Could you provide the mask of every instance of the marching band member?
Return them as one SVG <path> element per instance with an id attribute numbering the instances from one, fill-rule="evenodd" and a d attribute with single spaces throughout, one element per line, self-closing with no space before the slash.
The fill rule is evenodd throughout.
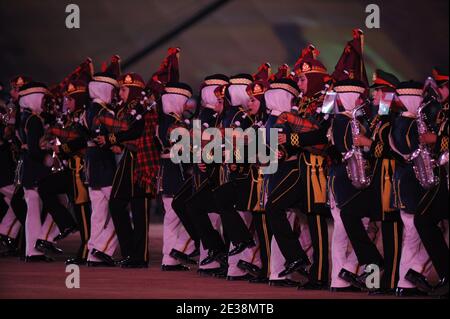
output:
<path id="1" fill-rule="evenodd" d="M 83 156 L 87 145 L 88 133 L 80 121 L 81 115 L 87 102 L 87 84 L 81 80 L 69 82 L 64 93 L 65 103 L 68 111 L 67 118 L 61 127 L 55 126 L 50 128 L 46 134 L 50 138 L 55 137 L 60 140 L 61 145 L 51 145 L 52 149 L 61 161 L 66 161 L 67 165 L 49 175 L 40 181 L 38 191 L 44 205 L 57 221 L 56 215 L 60 219 L 67 216 L 61 223 L 65 224 L 62 231 L 55 240 L 61 240 L 78 228 L 81 236 L 81 244 L 76 257 L 67 260 L 66 264 L 86 264 L 88 252 L 87 245 L 90 233 L 90 206 L 88 192 L 83 180 L 84 174 L 84 165 Z M 78 227 L 73 220 L 67 208 L 59 201 L 59 194 L 67 194 L 74 210 L 75 216 L 78 223 Z M 38 244 L 42 250 L 51 249 L 52 242 L 40 240 Z"/>
<path id="2" fill-rule="evenodd" d="M 115 266 L 112 256 L 118 246 L 118 241 L 113 222 L 110 219 L 110 215 L 108 207 L 114 175 L 116 171 L 116 163 L 114 154 L 108 146 L 100 147 L 100 141 L 95 137 L 99 135 L 107 136 L 109 133 L 104 126 L 98 124 L 96 119 L 104 114 L 113 112 L 111 105 L 115 91 L 118 87 L 117 79 L 119 72 L 118 57 L 114 57 L 109 69 L 104 72 L 96 73 L 88 86 L 89 94 L 92 102 L 84 113 L 83 118 L 83 123 L 89 131 L 94 140 L 88 141 L 86 155 L 86 167 L 87 183 L 89 187 L 89 195 L 91 202 L 91 234 L 88 244 L 88 248 L 90 252 L 88 256 L 88 266 Z"/>
<path id="3" fill-rule="evenodd" d="M 200 269 L 208 265 L 207 274 L 224 272 L 218 265 L 226 265 L 225 254 L 225 244 L 220 234 L 213 225 L 220 226 L 218 213 L 213 201 L 207 199 L 213 198 L 212 190 L 221 184 L 220 165 L 215 163 L 207 164 L 203 162 L 194 166 L 194 194 L 186 201 L 186 213 L 193 222 L 196 231 L 199 235 L 201 241 L 201 245 L 207 252 L 206 258 L 200 258 Z M 216 95 L 216 89 L 220 87 L 228 84 L 229 78 L 221 74 L 215 74 L 205 78 L 201 92 L 202 107 L 200 111 L 199 118 L 203 129 L 208 128 L 220 128 L 223 113 L 223 100 Z M 214 267 L 208 264 L 214 264 Z M 193 150 L 196 152 L 201 150 Z"/>
<path id="4" fill-rule="evenodd" d="M 170 138 L 171 131 L 177 127 L 186 127 L 183 116 L 187 108 L 187 102 L 192 96 L 192 90 L 189 85 L 181 82 L 170 82 L 165 85 L 161 98 L 162 112 L 159 117 L 159 121 L 157 135 L 162 147 L 161 159 L 162 185 L 161 184 L 162 200 L 165 211 L 163 225 L 163 256 L 161 269 L 164 271 L 180 271 L 189 270 L 189 268 L 181 264 L 177 258 L 183 254 L 188 256 L 195 251 L 195 242 L 191 239 L 172 206 L 174 197 L 179 191 L 181 187 L 189 177 L 186 164 L 182 163 L 174 163 L 171 159 L 171 149 L 173 142 Z M 189 257 L 185 257 L 183 261 L 189 261 Z"/>
<path id="5" fill-rule="evenodd" d="M 137 156 L 137 139 L 141 137 L 144 129 L 144 121 L 142 117 L 143 107 L 140 102 L 145 84 L 140 75 L 133 73 L 124 73 L 118 79 L 120 101 L 113 110 L 115 114 L 105 113 L 96 118 L 108 130 L 108 135 L 99 135 L 100 144 L 110 148 L 112 152 L 121 156 L 114 176 L 109 203 L 109 208 L 121 249 L 122 260 L 118 263 L 123 268 L 137 268 L 148 267 L 148 229 L 149 221 L 148 210 L 138 198 L 146 197 L 146 192 L 134 179 Z M 130 203 L 131 219 L 127 207 Z"/>
<path id="6" fill-rule="evenodd" d="M 44 134 L 44 120 L 41 115 L 43 113 L 44 97 L 50 93 L 44 84 L 36 82 L 30 82 L 19 89 L 19 102 L 21 109 L 21 138 L 24 144 L 22 146 L 23 152 L 22 157 L 23 161 L 22 184 L 24 188 L 25 199 L 27 206 L 27 215 L 25 223 L 26 241 L 26 262 L 41 261 L 53 261 L 39 250 L 34 247 L 38 239 L 54 241 L 54 238 L 58 235 L 59 231 L 49 214 L 47 214 L 43 223 L 41 217 L 43 206 L 37 189 L 39 181 L 50 174 L 51 156 L 48 152 L 40 149 L 40 140 Z"/>
<path id="7" fill-rule="evenodd" d="M 300 199 L 298 195 L 300 184 L 300 178 L 298 155 L 298 151 L 290 148 L 284 148 L 285 158 L 279 162 L 277 171 L 268 177 L 268 198 L 265 208 L 269 223 L 273 232 L 273 235 L 286 261 L 284 270 L 277 275 L 283 277 L 297 271 L 307 276 L 306 267 L 310 265 L 308 257 L 299 242 L 298 234 L 293 231 L 286 214 L 287 209 L 297 207 Z M 265 92 L 266 107 L 270 110 L 270 114 L 266 124 L 266 129 L 274 127 L 278 117 L 284 112 L 289 112 L 294 104 L 294 99 L 298 97 L 300 92 L 296 82 L 288 78 L 284 78 L 270 83 L 270 89 Z"/>

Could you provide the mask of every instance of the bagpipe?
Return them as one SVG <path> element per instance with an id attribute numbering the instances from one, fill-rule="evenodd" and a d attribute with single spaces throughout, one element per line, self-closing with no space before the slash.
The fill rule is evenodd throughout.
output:
<path id="1" fill-rule="evenodd" d="M 320 91 L 310 98 L 300 96 L 298 104 L 293 106 L 290 112 L 284 112 L 279 115 L 274 126 L 274 127 L 279 129 L 280 132 L 287 133 L 296 133 L 298 134 L 312 132 L 320 129 L 325 119 L 324 114 L 320 112 L 320 106 L 323 103 L 325 95 L 325 91 Z M 327 147 L 327 144 L 320 144 L 318 145 L 306 146 L 302 148 L 316 155 L 323 155 Z M 283 149 L 280 151 L 286 153 Z"/>
<path id="2" fill-rule="evenodd" d="M 121 112 L 124 101 L 114 98 L 111 104 L 111 110 L 100 115 L 95 118 L 94 124 L 96 127 L 95 134 L 92 138 L 96 144 L 98 136 L 101 135 L 101 128 L 103 127 L 108 131 L 110 138 L 114 141 L 115 135 L 121 132 L 125 132 L 131 129 L 135 123 L 144 119 L 145 114 L 156 108 L 157 102 L 150 93 L 145 90 L 143 90 L 139 100 L 132 101 L 126 106 L 127 110 Z M 124 142 L 122 145 L 130 149 L 135 149 L 132 142 Z"/>

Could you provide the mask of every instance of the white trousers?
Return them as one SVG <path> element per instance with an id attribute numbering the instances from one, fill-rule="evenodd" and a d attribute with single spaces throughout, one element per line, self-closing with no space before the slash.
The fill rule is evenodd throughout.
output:
<path id="1" fill-rule="evenodd" d="M 0 234 L 14 239 L 18 236 L 21 226 L 20 222 L 16 217 L 11 207 L 11 200 L 14 193 L 15 187 L 14 185 L 8 185 L 0 188 L 0 193 L 3 194 L 5 203 L 8 205 L 8 209 L 0 224 Z"/>
<path id="2" fill-rule="evenodd" d="M 403 240 L 399 271 L 399 278 L 398 287 L 403 288 L 413 288 L 416 286 L 404 278 L 409 269 L 412 269 L 420 273 L 424 273 L 427 264 L 429 260 L 429 257 L 421 241 L 414 224 L 414 214 L 409 214 L 401 209 L 401 218 L 404 226 L 403 233 Z"/>
<path id="3" fill-rule="evenodd" d="M 191 239 L 174 210 L 173 211 L 172 205 L 173 197 L 163 196 L 162 199 L 164 207 L 165 213 L 163 223 L 163 252 L 162 265 L 177 265 L 181 263 L 177 260 L 169 255 L 172 249 L 175 249 L 184 253 L 188 254 L 192 253 L 195 249 L 195 242 Z"/>
<path id="4" fill-rule="evenodd" d="M 331 243 L 331 265 L 332 269 L 331 274 L 331 287 L 336 288 L 341 288 L 350 287 L 349 283 L 343 280 L 338 277 L 339 272 L 343 268 L 349 271 L 357 274 L 360 272 L 358 260 L 349 240 L 340 215 L 340 210 L 336 205 L 333 195 L 330 192 L 329 196 L 330 200 L 330 207 L 334 223 L 334 228 Z M 366 230 L 369 224 L 369 218 L 363 218 L 363 222 Z"/>
<path id="5" fill-rule="evenodd" d="M 27 213 L 25 225 L 26 241 L 26 256 L 44 255 L 43 253 L 35 249 L 36 240 L 41 239 L 54 242 L 53 238 L 58 235 L 60 231 L 54 222 L 50 214 L 47 214 L 44 223 L 41 222 L 42 201 L 38 193 L 37 188 L 32 189 L 24 189 L 24 195 L 27 206 Z"/>
<path id="6" fill-rule="evenodd" d="M 89 250 L 91 253 L 94 248 L 112 257 L 118 246 L 118 241 L 112 219 L 110 218 L 109 207 L 109 200 L 112 187 L 110 186 L 97 189 L 89 188 L 89 196 L 90 196 L 92 212 L 91 217 L 91 233 L 88 245 Z M 90 254 L 88 255 L 88 261 L 100 261 L 99 259 Z"/>

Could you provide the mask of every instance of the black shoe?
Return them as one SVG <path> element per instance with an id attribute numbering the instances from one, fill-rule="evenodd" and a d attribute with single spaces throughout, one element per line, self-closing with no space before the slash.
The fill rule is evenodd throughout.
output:
<path id="1" fill-rule="evenodd" d="M 367 289 L 366 285 L 361 283 L 360 279 L 359 279 L 358 275 L 355 274 L 343 268 L 340 270 L 338 277 L 345 281 L 349 283 L 353 286 L 361 290 Z"/>
<path id="2" fill-rule="evenodd" d="M 328 289 L 329 286 L 327 282 L 321 281 L 309 281 L 302 285 L 299 285 L 298 288 L 300 290 L 328 290 Z"/>
<path id="3" fill-rule="evenodd" d="M 233 256 L 238 254 L 244 251 L 245 249 L 250 248 L 255 246 L 256 244 L 252 238 L 251 240 L 237 244 L 228 254 L 228 256 Z"/>
<path id="4" fill-rule="evenodd" d="M 249 283 L 260 284 L 267 284 L 269 281 L 270 280 L 266 277 L 262 277 L 263 276 L 259 277 L 255 277 L 249 280 Z"/>
<path id="5" fill-rule="evenodd" d="M 0 243 L 4 246 L 8 248 L 8 250 L 17 249 L 16 244 L 14 239 L 8 236 L 0 234 Z"/>
<path id="6" fill-rule="evenodd" d="M 221 263 L 222 264 L 224 264 L 224 258 L 226 261 L 226 255 L 223 251 L 219 250 L 211 249 L 208 252 L 208 256 L 200 262 L 200 265 L 203 266 L 207 265 L 215 261 L 217 261 Z"/>
<path id="7" fill-rule="evenodd" d="M 189 254 L 188 255 L 189 258 L 195 258 L 199 256 L 200 254 L 200 250 L 197 246 L 194 250 L 194 251 Z"/>
<path id="8" fill-rule="evenodd" d="M 161 268 L 162 271 L 189 271 L 190 269 L 190 268 L 181 264 L 177 264 L 179 265 L 162 265 Z"/>
<path id="9" fill-rule="evenodd" d="M 427 293 L 424 292 L 416 288 L 397 288 L 395 292 L 395 295 L 398 297 L 419 297 L 428 296 Z"/>
<path id="10" fill-rule="evenodd" d="M 297 272 L 304 276 L 308 276 L 308 272 L 307 272 L 306 268 L 309 264 L 310 263 L 302 259 L 299 259 L 287 264 L 285 269 L 281 272 L 280 272 L 278 276 L 280 277 L 284 277 L 292 273 Z"/>
<path id="11" fill-rule="evenodd" d="M 236 266 L 242 270 L 246 271 L 254 277 L 259 277 L 261 273 L 261 269 L 257 266 L 249 262 L 243 260 L 239 260 L 239 261 Z"/>
<path id="12" fill-rule="evenodd" d="M 45 255 L 35 255 L 31 256 L 26 256 L 25 258 L 25 262 L 29 263 L 30 262 L 53 262 L 54 260 L 54 259 Z"/>
<path id="13" fill-rule="evenodd" d="M 63 254 L 63 251 L 59 248 L 53 243 L 52 242 L 40 239 L 39 239 L 36 241 L 35 248 L 38 250 L 45 253 L 47 252 L 57 254 Z"/>
<path id="14" fill-rule="evenodd" d="M 92 255 L 100 259 L 105 263 L 109 264 L 111 266 L 115 266 L 115 262 L 112 257 L 94 248 L 91 253 L 92 253 Z"/>
<path id="15" fill-rule="evenodd" d="M 449 284 L 448 277 L 444 277 L 444 278 L 440 280 L 438 284 L 435 286 L 430 294 L 430 296 L 436 296 L 445 297 L 445 295 L 448 299 L 449 289 Z"/>
<path id="16" fill-rule="evenodd" d="M 269 280 L 269 286 L 276 287 L 286 287 L 290 288 L 297 287 L 299 286 L 299 282 L 288 279 L 284 279 L 280 280 Z"/>
<path id="17" fill-rule="evenodd" d="M 420 290 L 426 293 L 430 293 L 433 289 L 433 285 L 429 284 L 425 276 L 410 268 L 404 278 L 413 284 Z"/>
<path id="18" fill-rule="evenodd" d="M 100 262 L 94 261 L 87 261 L 87 266 L 90 267 L 115 267 L 115 265 L 113 264 L 108 263 L 101 261 Z"/>
<path id="19" fill-rule="evenodd" d="M 231 281 L 248 281 L 253 278 L 254 278 L 253 276 L 249 274 L 244 274 L 246 275 L 238 276 L 228 276 L 227 275 L 226 280 Z"/>
<path id="20" fill-rule="evenodd" d="M 184 263 L 196 265 L 197 263 L 197 261 L 191 258 L 190 255 L 188 255 L 182 252 L 175 249 L 172 249 L 169 255 L 170 256 Z"/>
<path id="21" fill-rule="evenodd" d="M 127 263 L 131 261 L 131 257 L 129 256 L 126 257 L 118 261 L 115 261 L 115 265 L 118 266 L 122 266 L 122 265 Z"/>
<path id="22" fill-rule="evenodd" d="M 361 289 L 358 288 L 353 286 L 350 286 L 346 287 L 331 287 L 330 290 L 332 292 L 342 293 L 347 292 L 361 292 Z"/>
<path id="23" fill-rule="evenodd" d="M 65 229 L 54 238 L 53 241 L 58 241 L 63 239 L 70 235 L 70 234 L 75 232 L 77 231 L 77 227 L 74 225 L 75 226 L 71 226 Z"/>
<path id="24" fill-rule="evenodd" d="M 130 261 L 122 263 L 121 266 L 121 268 L 134 269 L 144 268 L 148 268 L 148 262 L 142 261 L 136 261 L 130 260 Z"/>
<path id="25" fill-rule="evenodd" d="M 215 278 L 221 279 L 225 279 L 227 276 L 228 271 L 228 267 L 225 267 L 221 266 L 218 271 L 214 272 L 212 276 Z"/>
<path id="26" fill-rule="evenodd" d="M 219 268 L 203 269 L 199 268 L 197 271 L 197 273 L 201 276 L 211 277 L 218 273 L 223 272 L 223 270 L 220 266 Z"/>
<path id="27" fill-rule="evenodd" d="M 70 264 L 77 265 L 85 265 L 87 262 L 87 260 L 83 258 L 77 257 L 73 257 L 75 258 L 70 258 L 65 261 L 66 266 L 67 265 L 72 265 Z"/>
<path id="28" fill-rule="evenodd" d="M 386 295 L 395 295 L 395 289 L 380 288 L 378 289 L 370 290 L 368 293 L 369 296 Z"/>

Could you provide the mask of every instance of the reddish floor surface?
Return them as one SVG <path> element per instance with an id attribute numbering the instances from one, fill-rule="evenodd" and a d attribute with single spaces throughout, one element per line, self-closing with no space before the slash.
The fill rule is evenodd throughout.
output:
<path id="1" fill-rule="evenodd" d="M 367 293 L 331 293 L 327 291 L 299 291 L 294 288 L 277 288 L 259 284 L 250 284 L 246 282 L 230 282 L 222 279 L 198 277 L 194 268 L 188 272 L 161 272 L 160 267 L 162 239 L 162 224 L 151 224 L 150 231 L 151 263 L 148 269 L 129 270 L 117 268 L 89 268 L 82 266 L 80 270 L 80 289 L 67 289 L 65 283 L 67 274 L 63 262 L 65 256 L 58 257 L 55 263 L 24 263 L 15 258 L 0 258 L 0 299 L 5 298 L 139 298 L 199 299 L 209 298 L 280 299 L 302 298 L 307 299 L 327 298 L 337 299 L 342 298 L 351 299 L 368 298 Z M 74 253 L 78 244 L 78 234 L 75 234 L 63 241 L 60 245 L 67 253 Z M 373 298 L 384 298 L 382 297 L 369 297 Z"/>

